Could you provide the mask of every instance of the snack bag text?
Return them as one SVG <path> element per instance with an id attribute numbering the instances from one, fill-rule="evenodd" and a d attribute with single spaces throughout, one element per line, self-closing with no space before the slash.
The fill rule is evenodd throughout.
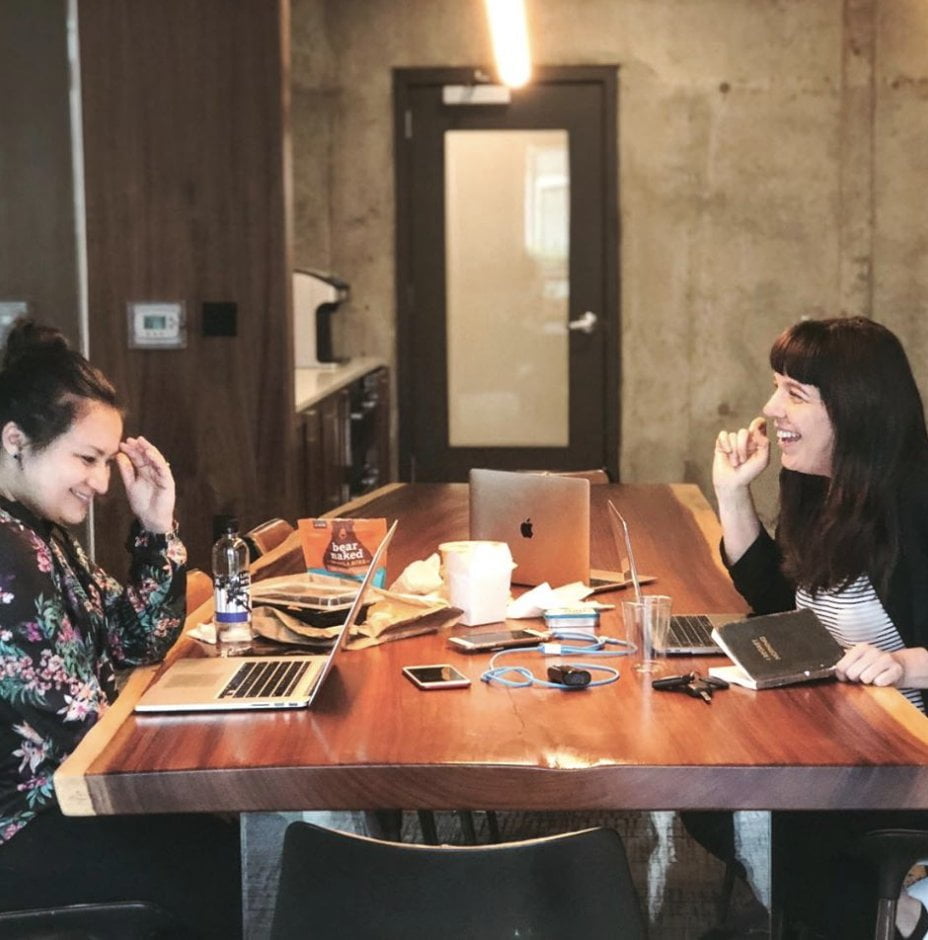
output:
<path id="1" fill-rule="evenodd" d="M 361 581 L 364 576 L 376 550 L 386 533 L 387 525 L 385 518 L 364 519 L 342 518 L 325 519 L 298 519 L 298 526 L 306 566 L 308 573 L 341 577 Z M 372 584 L 382 588 L 386 578 L 386 555 L 375 575 Z"/>

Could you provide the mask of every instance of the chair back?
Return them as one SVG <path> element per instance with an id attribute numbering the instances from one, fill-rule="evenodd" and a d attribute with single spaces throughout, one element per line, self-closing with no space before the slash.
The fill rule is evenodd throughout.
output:
<path id="1" fill-rule="evenodd" d="M 877 940 L 888 940 L 899 935 L 895 928 L 895 918 L 897 901 L 906 876 L 911 868 L 928 857 L 928 831 L 909 829 L 885 829 L 869 831 L 861 837 L 855 847 L 856 854 L 869 861 L 874 869 L 877 881 L 877 912 L 874 935 Z"/>
<path id="2" fill-rule="evenodd" d="M 293 940 L 309 936 L 350 937 L 354 940 L 398 938 L 506 938 L 574 937 L 632 940 L 646 936 L 621 837 L 613 830 L 601 828 L 512 843 L 459 847 L 436 847 L 383 842 L 295 822 L 286 830 L 279 887 L 271 934 L 272 940 Z"/>
<path id="3" fill-rule="evenodd" d="M 282 518 L 274 518 L 264 522 L 245 533 L 243 537 L 252 551 L 253 559 L 266 554 L 276 548 L 288 538 L 295 530 L 294 526 Z"/>
<path id="4" fill-rule="evenodd" d="M 928 857 L 928 831 L 908 829 L 884 829 L 870 831 L 861 837 L 856 847 L 857 853 L 870 861 L 877 873 L 879 898 L 896 900 L 902 887 L 905 877 L 913 866 Z"/>
<path id="5" fill-rule="evenodd" d="M 208 600 L 213 598 L 213 586 L 211 576 L 201 569 L 193 568 L 187 571 L 186 590 L 186 602 L 188 614 L 195 610 Z"/>

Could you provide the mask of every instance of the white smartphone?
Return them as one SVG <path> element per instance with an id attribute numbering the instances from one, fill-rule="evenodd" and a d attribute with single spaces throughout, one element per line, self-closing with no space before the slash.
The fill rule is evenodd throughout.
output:
<path id="1" fill-rule="evenodd" d="M 486 631 L 448 637 L 448 645 L 465 652 L 495 651 L 507 648 L 537 646 L 547 638 L 547 634 L 542 631 L 527 629 L 521 629 L 510 631 Z"/>
<path id="2" fill-rule="evenodd" d="M 452 665 L 448 664 L 436 664 L 432 665 L 420 665 L 403 667 L 402 672 L 414 685 L 423 690 L 429 690 L 467 687 L 471 684 L 471 680 Z"/>

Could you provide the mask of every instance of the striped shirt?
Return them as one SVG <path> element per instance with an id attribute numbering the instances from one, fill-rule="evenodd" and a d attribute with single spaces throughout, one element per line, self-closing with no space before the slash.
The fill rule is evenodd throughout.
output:
<path id="1" fill-rule="evenodd" d="M 858 643 L 868 643 L 886 652 L 894 652 L 903 649 L 905 645 L 896 627 L 886 612 L 867 575 L 863 575 L 843 589 L 822 591 L 811 596 L 805 589 L 796 589 L 796 608 L 808 608 L 814 612 L 842 647 L 848 648 Z M 924 707 L 920 691 L 916 689 L 900 689 L 907 699 L 924 712 Z"/>

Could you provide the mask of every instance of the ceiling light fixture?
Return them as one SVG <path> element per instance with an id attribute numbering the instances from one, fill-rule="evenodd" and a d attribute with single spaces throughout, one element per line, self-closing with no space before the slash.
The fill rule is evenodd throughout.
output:
<path id="1" fill-rule="evenodd" d="M 526 84 L 531 76 L 531 66 L 525 5 L 525 0 L 485 0 L 495 58 L 498 77 L 503 84 L 512 87 L 520 87 Z"/>

